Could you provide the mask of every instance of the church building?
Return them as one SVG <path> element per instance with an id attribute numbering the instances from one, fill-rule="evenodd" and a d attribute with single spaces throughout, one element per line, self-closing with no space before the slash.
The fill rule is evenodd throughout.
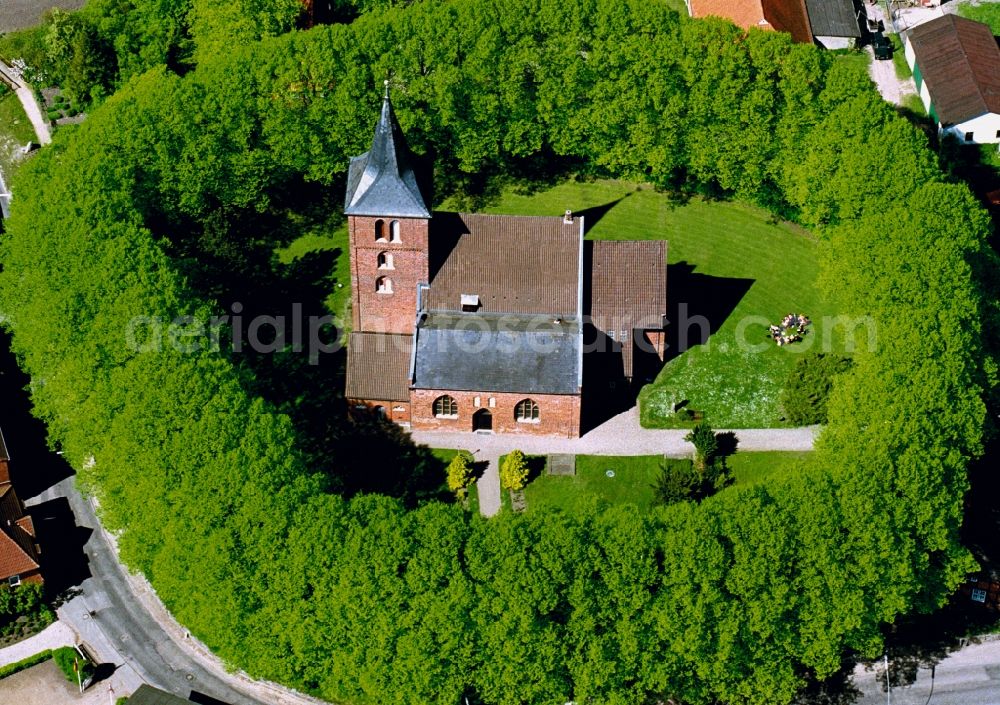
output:
<path id="1" fill-rule="evenodd" d="M 666 241 L 584 241 L 584 218 L 567 211 L 564 215 L 545 217 L 430 212 L 387 91 L 371 149 L 350 162 L 344 211 L 349 225 L 353 331 L 348 342 L 346 396 L 352 404 L 373 408 L 396 423 L 412 429 L 469 432 L 521 433 L 575 437 L 581 434 L 581 409 L 590 396 L 630 386 L 643 360 L 662 362 L 665 347 L 666 285 Z"/>

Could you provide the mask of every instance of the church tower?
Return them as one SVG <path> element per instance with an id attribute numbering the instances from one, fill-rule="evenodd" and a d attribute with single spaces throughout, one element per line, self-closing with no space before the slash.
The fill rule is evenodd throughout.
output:
<path id="1" fill-rule="evenodd" d="M 348 218 L 353 302 L 353 329 L 358 332 L 413 334 L 417 309 L 418 285 L 429 281 L 429 221 L 431 214 L 420 191 L 411 163 L 411 156 L 393 110 L 386 81 L 385 95 L 371 150 L 350 160 L 344 211 Z"/>

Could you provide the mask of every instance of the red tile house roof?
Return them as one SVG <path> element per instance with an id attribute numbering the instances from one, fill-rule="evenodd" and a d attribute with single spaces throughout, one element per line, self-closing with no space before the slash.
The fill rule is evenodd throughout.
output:
<path id="1" fill-rule="evenodd" d="M 631 337 L 633 330 L 662 329 L 666 312 L 666 273 L 667 241 L 593 241 L 590 313 L 594 327 L 603 332 L 613 334 L 616 340 L 622 341 L 624 330 Z M 632 377 L 633 345 L 624 345 L 622 349 L 625 377 Z"/>
<path id="2" fill-rule="evenodd" d="M 25 515 L 24 507 L 10 482 L 9 475 L 9 458 L 3 438 L 0 432 L 0 581 L 6 582 L 13 578 L 24 581 L 41 582 L 40 569 L 40 552 L 31 518 Z"/>
<path id="3" fill-rule="evenodd" d="M 23 506 L 10 484 L 6 483 L 0 486 L 0 581 L 6 581 L 14 576 L 26 577 L 38 574 L 40 568 L 38 547 L 35 538 L 33 525 L 29 517 L 25 517 Z"/>
<path id="4" fill-rule="evenodd" d="M 988 25 L 951 14 L 946 15 L 918 26 L 910 31 L 907 38 L 913 50 L 919 73 L 929 92 L 933 111 L 941 124 L 958 124 L 988 113 L 1000 113 L 1000 49 Z"/>
<path id="5" fill-rule="evenodd" d="M 765 30 L 781 31 L 790 33 L 794 41 L 802 43 L 812 43 L 813 39 L 808 16 L 804 0 L 689 0 L 689 8 L 692 17 L 701 18 L 712 16 L 724 18 L 745 29 L 754 27 Z"/>

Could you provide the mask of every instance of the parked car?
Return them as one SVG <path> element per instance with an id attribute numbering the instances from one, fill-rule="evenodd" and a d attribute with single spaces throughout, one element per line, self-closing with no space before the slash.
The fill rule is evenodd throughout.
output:
<path id="1" fill-rule="evenodd" d="M 891 60 L 893 57 L 893 48 L 889 39 L 881 32 L 876 32 L 873 36 L 873 43 L 874 55 L 876 60 Z"/>

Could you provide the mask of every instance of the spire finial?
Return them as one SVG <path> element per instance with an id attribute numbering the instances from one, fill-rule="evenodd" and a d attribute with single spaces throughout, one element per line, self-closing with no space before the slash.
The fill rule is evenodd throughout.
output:
<path id="1" fill-rule="evenodd" d="M 390 82 L 387 78 L 384 81 L 384 98 L 388 99 L 389 97 L 389 88 Z"/>

